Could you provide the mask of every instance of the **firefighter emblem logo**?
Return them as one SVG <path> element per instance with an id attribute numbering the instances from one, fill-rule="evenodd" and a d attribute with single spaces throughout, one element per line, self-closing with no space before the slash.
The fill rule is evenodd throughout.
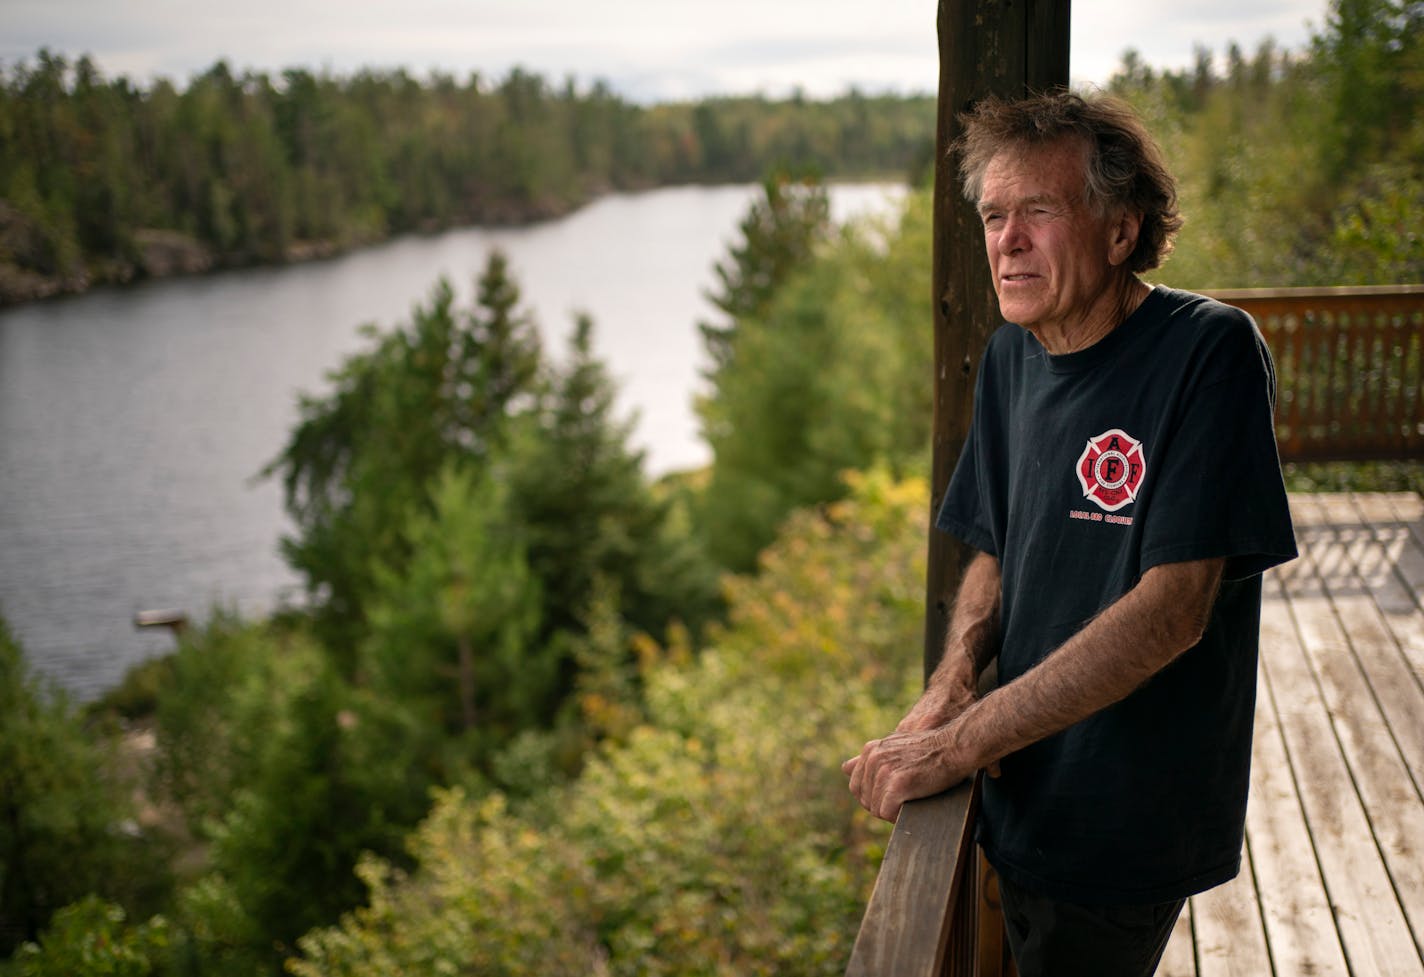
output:
<path id="1" fill-rule="evenodd" d="M 1141 443 L 1119 429 L 1112 429 L 1090 439 L 1077 463 L 1076 473 L 1085 497 L 1090 499 L 1105 511 L 1114 512 L 1135 501 L 1145 472 L 1145 457 Z"/>

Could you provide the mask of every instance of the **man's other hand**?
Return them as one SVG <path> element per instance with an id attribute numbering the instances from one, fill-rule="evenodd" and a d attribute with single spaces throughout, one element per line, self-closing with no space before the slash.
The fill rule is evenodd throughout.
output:
<path id="1" fill-rule="evenodd" d="M 884 738 L 867 743 L 860 754 L 846 761 L 841 768 L 850 778 L 850 789 L 865 809 L 877 817 L 894 823 L 904 802 L 937 794 L 967 779 L 976 769 L 974 763 L 965 759 L 955 747 L 954 727 L 940 727 L 930 730 L 895 732 Z"/>

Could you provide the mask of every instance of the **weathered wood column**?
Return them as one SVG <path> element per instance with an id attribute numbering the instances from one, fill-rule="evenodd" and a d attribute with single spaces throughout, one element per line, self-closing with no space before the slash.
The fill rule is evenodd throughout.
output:
<path id="1" fill-rule="evenodd" d="M 987 271 L 981 226 L 974 206 L 961 196 L 956 161 L 944 151 L 961 133 L 957 115 L 988 94 L 1012 97 L 1069 85 L 1070 1 L 1066 0 L 941 0 L 937 11 L 940 66 L 934 206 L 933 278 L 935 355 L 932 502 L 935 512 L 967 435 L 976 367 L 989 335 L 1000 322 L 996 297 Z M 969 553 L 966 548 L 939 531 L 930 533 L 924 657 L 926 678 L 934 670 L 942 652 L 952 594 Z"/>
<path id="2" fill-rule="evenodd" d="M 941 0 L 937 13 L 940 66 L 934 208 L 933 293 L 935 310 L 932 517 L 940 502 L 969 430 L 976 369 L 990 334 L 1001 321 L 985 255 L 981 225 L 974 204 L 964 199 L 958 182 L 958 158 L 944 151 L 960 136 L 959 114 L 987 95 L 1018 97 L 1033 92 L 1069 86 L 1070 0 Z M 948 977 L 997 977 L 1008 969 L 995 879 L 971 839 L 977 802 L 973 790 L 966 786 L 923 802 L 925 810 L 913 813 L 960 842 L 941 855 L 942 888 L 916 893 L 902 910 L 908 918 L 943 911 L 929 972 Z M 971 553 L 968 547 L 932 530 L 929 542 L 923 672 L 928 680 L 942 656 L 954 589 Z"/>

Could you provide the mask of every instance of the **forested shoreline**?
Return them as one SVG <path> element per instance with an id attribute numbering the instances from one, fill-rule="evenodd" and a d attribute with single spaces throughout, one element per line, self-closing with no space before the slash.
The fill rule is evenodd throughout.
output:
<path id="1" fill-rule="evenodd" d="M 888 835 L 846 793 L 839 762 L 902 714 L 920 683 L 932 351 L 929 327 L 932 194 L 920 179 L 893 223 L 834 228 L 820 180 L 785 172 L 768 177 L 716 272 L 715 321 L 700 323 L 711 366 L 697 412 L 714 461 L 707 470 L 648 480 L 583 316 L 561 361 L 540 348 L 509 264 L 492 254 L 464 306 L 442 281 L 405 321 L 380 325 L 309 398 L 267 476 L 281 481 L 293 531 L 283 553 L 307 587 L 304 605 L 256 622 L 216 612 L 104 700 L 81 712 L 35 678 L 0 621 L 0 952 L 3 977 L 299 974 L 303 977 L 478 975 L 841 975 Z M 1130 54 L 1108 87 L 1141 110 L 1179 176 L 1186 226 L 1157 280 L 1185 288 L 1424 282 L 1424 8 L 1415 0 L 1337 0 L 1309 50 L 1206 53 L 1187 71 L 1157 71 Z M 576 105 L 543 88 L 523 138 L 500 144 L 452 128 L 422 177 L 388 199 L 390 172 L 348 189 L 320 155 L 302 158 L 285 183 L 228 181 L 194 165 L 193 199 L 210 221 L 175 233 L 216 235 L 255 261 L 272 226 L 288 241 L 361 240 L 361 228 L 417 227 L 432 207 L 471 204 L 435 177 L 499 145 L 539 169 L 491 169 L 514 200 L 534 201 L 567 185 L 585 193 L 670 179 L 755 179 L 786 160 L 815 165 L 845 129 L 806 127 L 822 108 L 747 100 L 645 109 L 592 99 L 653 141 L 653 156 L 620 155 L 614 124 L 601 128 L 584 171 L 561 152 Z M 286 161 L 284 144 L 246 138 L 277 131 L 279 92 L 221 71 L 189 90 L 228 105 L 176 145 Z M 1418 464 L 1288 468 L 1290 488 L 1420 490 Z M 519 104 L 514 76 L 497 87 L 410 84 L 416 105 L 443 126 L 464 118 L 461 99 Z M 4 186 L 25 189 L 38 219 L 95 187 L 10 166 Z M 766 157 L 710 153 L 715 131 L 757 134 Z M 391 133 L 316 112 L 330 138 L 381 141 Z M 124 203 L 148 227 L 172 187 Z M 798 131 L 817 149 L 800 156 L 776 140 Z M 905 122 L 909 162 L 930 152 Z M 187 95 L 155 91 L 136 101 L 179 105 Z M 331 83 L 334 106 L 366 83 Z M 317 198 L 333 201 L 330 211 L 298 213 Z M 56 105 L 96 104 L 61 90 Z M 801 122 L 760 126 L 779 111 Z M 388 75 L 370 90 L 395 98 Z"/>
<path id="2" fill-rule="evenodd" d="M 340 76 L 294 68 L 275 76 L 218 63 L 180 89 L 164 79 L 140 88 L 124 77 L 106 79 L 90 59 L 45 52 L 0 72 L 0 304 L 85 289 L 92 284 L 322 256 L 399 234 L 463 225 L 520 223 L 564 214 L 608 191 L 694 183 L 755 182 L 773 165 L 829 178 L 903 177 L 927 165 L 935 123 L 932 97 L 867 96 L 854 92 L 826 101 L 737 97 L 645 106 L 626 101 L 603 84 L 558 86 L 518 68 L 501 78 L 434 76 L 421 80 L 399 69 Z"/>

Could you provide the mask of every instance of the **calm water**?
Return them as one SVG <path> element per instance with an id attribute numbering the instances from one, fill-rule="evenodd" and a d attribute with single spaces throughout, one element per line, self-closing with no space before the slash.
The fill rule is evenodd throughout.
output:
<path id="1" fill-rule="evenodd" d="M 167 632 L 136 631 L 132 616 L 144 608 L 181 608 L 202 619 L 214 605 L 258 615 L 299 590 L 276 547 L 286 526 L 278 485 L 254 477 L 277 452 L 295 421 L 298 393 L 325 391 L 324 374 L 364 345 L 357 328 L 368 321 L 387 328 L 404 321 L 443 274 L 466 303 L 491 247 L 504 249 L 550 353 L 562 357 L 576 309 L 594 315 L 596 349 L 619 383 L 621 413 L 639 416 L 635 437 L 653 475 L 707 461 L 690 404 L 704 360 L 696 323 L 715 314 L 703 297 L 756 187 L 677 188 L 608 197 L 564 219 L 518 229 L 468 229 L 400 240 L 326 262 L 142 284 L 0 312 L 0 609 L 36 669 L 83 699 L 103 692 L 135 662 L 173 647 Z M 902 193 L 895 187 L 868 185 L 832 189 L 835 218 L 891 209 Z"/>

